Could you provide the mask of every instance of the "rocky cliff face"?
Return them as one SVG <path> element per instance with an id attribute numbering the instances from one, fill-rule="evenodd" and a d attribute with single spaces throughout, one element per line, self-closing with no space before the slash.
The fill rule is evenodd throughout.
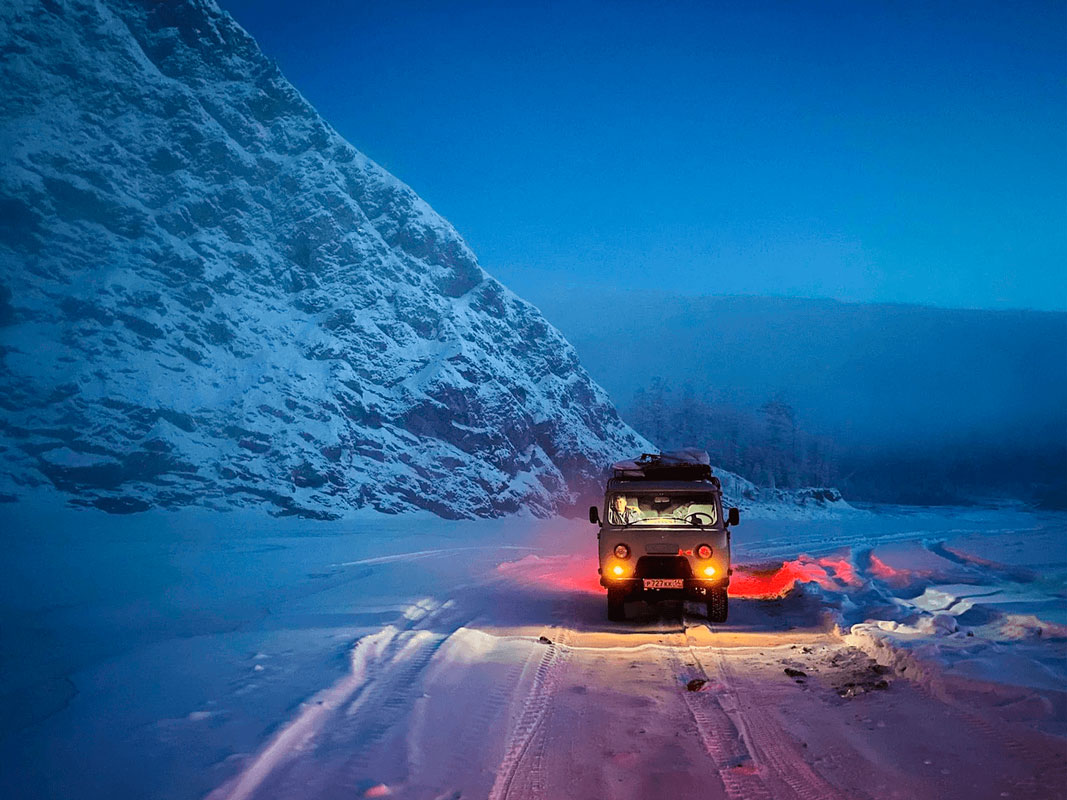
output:
<path id="1" fill-rule="evenodd" d="M 7 0 L 0 12 L 0 468 L 6 493 L 47 482 L 71 493 L 74 501 L 120 512 L 153 506 L 267 504 L 277 512 L 326 517 L 357 506 L 392 511 L 423 508 L 448 516 L 496 515 L 526 508 L 547 515 L 598 478 L 603 465 L 649 446 L 620 420 L 604 392 L 590 380 L 569 344 L 534 309 L 485 273 L 458 233 L 409 188 L 353 148 L 325 123 L 237 24 L 210 0 Z"/>

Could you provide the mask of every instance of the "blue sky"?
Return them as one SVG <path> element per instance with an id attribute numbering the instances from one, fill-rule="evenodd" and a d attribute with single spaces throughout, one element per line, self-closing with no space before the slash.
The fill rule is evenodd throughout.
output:
<path id="1" fill-rule="evenodd" d="M 1067 309 L 1067 20 L 1064 2 L 855 3 L 563 3 L 329 2 L 325 0 L 221 0 L 342 135 L 411 186 L 459 229 L 489 271 L 534 302 L 562 289 L 593 291 L 601 285 L 710 294 L 756 294 L 932 304 L 951 307 Z"/>

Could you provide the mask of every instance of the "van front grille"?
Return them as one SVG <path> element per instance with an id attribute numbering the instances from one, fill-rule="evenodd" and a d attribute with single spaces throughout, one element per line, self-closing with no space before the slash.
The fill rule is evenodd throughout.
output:
<path id="1" fill-rule="evenodd" d="M 669 557 L 663 556 L 645 556 L 638 559 L 635 570 L 635 578 L 679 578 L 688 579 L 693 577 L 690 565 L 687 559 L 676 556 Z"/>
<path id="2" fill-rule="evenodd" d="M 653 542 L 645 545 L 645 552 L 654 555 L 677 555 L 679 551 L 679 545 L 675 543 Z"/>

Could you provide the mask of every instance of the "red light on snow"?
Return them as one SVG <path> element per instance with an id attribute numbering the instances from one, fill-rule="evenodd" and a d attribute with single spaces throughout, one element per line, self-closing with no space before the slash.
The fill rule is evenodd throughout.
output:
<path id="1" fill-rule="evenodd" d="M 898 586 L 907 585 L 913 578 L 912 573 L 907 570 L 894 568 L 872 553 L 870 556 L 870 562 L 868 570 L 871 575 L 891 585 Z"/>
<path id="2" fill-rule="evenodd" d="M 596 549 L 592 549 L 579 555 L 566 553 L 553 555 L 526 555 L 516 560 L 502 562 L 496 568 L 497 573 L 523 584 L 535 585 L 545 592 L 579 592 L 593 594 L 602 594 Z M 604 565 L 605 577 L 610 577 L 610 566 Z"/>
<path id="3" fill-rule="evenodd" d="M 798 576 L 788 563 L 769 571 L 750 572 L 736 567 L 729 588 L 729 595 L 739 597 L 770 598 L 782 595 L 796 583 Z"/>
<path id="4" fill-rule="evenodd" d="M 729 589 L 730 596 L 760 598 L 771 598 L 783 596 L 797 583 L 814 582 L 827 589 L 839 590 L 845 585 L 858 585 L 859 581 L 850 562 L 842 557 L 824 557 L 816 559 L 802 554 L 797 559 L 768 567 L 748 567 L 741 565 L 735 568 Z"/>

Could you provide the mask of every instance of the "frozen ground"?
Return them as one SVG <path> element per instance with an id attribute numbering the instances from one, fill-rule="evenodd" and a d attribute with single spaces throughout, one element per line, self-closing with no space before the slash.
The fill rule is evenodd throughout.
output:
<path id="1" fill-rule="evenodd" d="M 893 509 L 832 521 L 743 520 L 733 539 L 738 563 L 729 623 L 710 627 L 694 608 L 653 610 L 633 603 L 627 624 L 608 623 L 595 572 L 595 528 L 573 520 L 445 522 L 432 516 L 357 516 L 336 522 L 311 522 L 199 510 L 120 517 L 63 509 L 47 499 L 0 506 L 4 573 L 0 579 L 0 672 L 3 676 L 0 733 L 0 796 L 7 798 L 494 798 L 942 798 L 1057 797 L 1067 787 L 1067 637 L 1065 611 L 1067 516 L 1011 510 L 915 512 Z"/>

